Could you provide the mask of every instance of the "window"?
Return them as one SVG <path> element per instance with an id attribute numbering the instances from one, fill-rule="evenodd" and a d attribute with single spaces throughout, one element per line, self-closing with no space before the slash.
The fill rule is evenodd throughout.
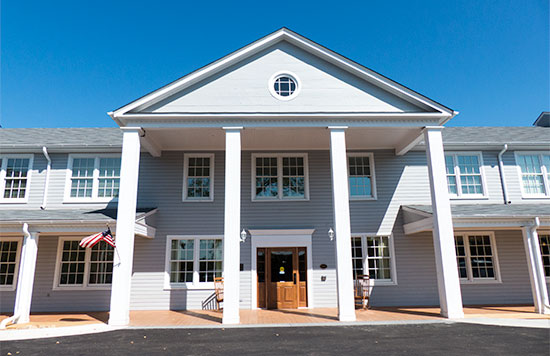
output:
<path id="1" fill-rule="evenodd" d="M 273 75 L 270 79 L 268 84 L 271 95 L 277 99 L 285 101 L 290 100 L 297 96 L 300 90 L 300 85 L 299 81 L 295 75 L 288 72 L 278 72 Z"/>
<path id="2" fill-rule="evenodd" d="M 486 197 L 486 191 L 484 179 L 482 173 L 482 159 L 481 154 L 459 153 L 445 154 L 446 171 L 447 175 L 448 190 L 450 195 L 456 197 Z"/>
<path id="3" fill-rule="evenodd" d="M 308 177 L 307 154 L 252 154 L 252 200 L 305 200 L 309 198 L 308 187 Z"/>
<path id="4" fill-rule="evenodd" d="M 213 201 L 214 195 L 213 185 L 214 173 L 214 154 L 184 154 L 184 177 L 183 200 L 192 201 Z"/>
<path id="5" fill-rule="evenodd" d="M 181 286 L 190 287 L 204 285 L 204 283 L 213 282 L 215 277 L 221 277 L 223 270 L 223 242 L 222 238 L 206 237 L 168 236 L 167 243 L 167 263 L 166 267 L 167 281 L 167 289 L 171 286 Z"/>
<path id="6" fill-rule="evenodd" d="M 516 161 L 519 168 L 523 197 L 546 197 L 550 196 L 550 153 L 516 153 Z"/>
<path id="7" fill-rule="evenodd" d="M 544 272 L 547 279 L 549 279 L 550 277 L 550 234 L 540 234 L 539 237 L 539 241 L 541 253 L 543 264 Z"/>
<path id="8" fill-rule="evenodd" d="M 354 279 L 359 275 L 368 275 L 371 279 L 380 283 L 395 284 L 395 268 L 393 258 L 393 242 L 391 236 L 354 235 L 352 238 L 352 264 Z"/>
<path id="9" fill-rule="evenodd" d="M 215 277 L 222 277 L 222 240 L 218 239 L 200 239 L 199 262 L 199 282 L 213 282 Z"/>
<path id="10" fill-rule="evenodd" d="M 373 154 L 369 153 L 348 153 L 349 190 L 351 199 L 376 199 L 375 179 Z"/>
<path id="11" fill-rule="evenodd" d="M 113 247 L 103 241 L 101 241 L 91 248 L 84 248 L 79 245 L 80 239 L 70 239 L 60 238 L 58 246 L 58 254 L 56 268 L 56 275 L 54 289 L 76 287 L 74 288 L 97 287 L 106 287 L 112 283 L 112 277 L 114 253 Z"/>
<path id="12" fill-rule="evenodd" d="M 8 289 L 13 290 L 15 289 L 17 282 L 17 275 L 19 259 L 19 252 L 20 238 L 2 238 L 0 241 L 0 290 Z"/>
<path id="13" fill-rule="evenodd" d="M 498 270 L 498 265 L 496 255 L 496 249 L 493 235 L 485 233 L 474 234 L 455 235 L 455 247 L 459 276 L 461 280 L 470 282 L 491 281 L 500 281 Z"/>
<path id="14" fill-rule="evenodd" d="M 28 196 L 28 191 L 30 180 L 30 170 L 32 169 L 33 155 L 13 155 L 0 158 L 0 164 L 1 168 L 0 175 L 0 201 L 7 202 L 25 202 Z"/>
<path id="15" fill-rule="evenodd" d="M 116 155 L 90 156 L 82 155 L 69 155 L 68 176 L 65 196 L 67 201 L 109 201 L 114 198 L 118 198 L 120 179 L 120 167 L 121 161 L 120 156 Z"/>
<path id="16" fill-rule="evenodd" d="M 288 76 L 280 76 L 275 79 L 274 84 L 274 90 L 277 95 L 285 97 L 292 95 L 295 91 L 297 86 L 296 83 L 293 78 L 292 78 Z"/>

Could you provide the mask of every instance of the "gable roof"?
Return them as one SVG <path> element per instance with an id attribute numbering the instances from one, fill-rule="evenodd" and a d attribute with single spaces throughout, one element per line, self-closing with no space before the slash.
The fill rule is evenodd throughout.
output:
<path id="1" fill-rule="evenodd" d="M 113 111 L 108 113 L 117 123 L 121 125 L 119 118 L 132 111 L 137 111 L 142 108 L 150 106 L 194 84 L 252 56 L 262 50 L 282 41 L 290 43 L 334 65 L 395 95 L 416 105 L 428 108 L 444 115 L 449 118 L 457 114 L 453 110 L 416 92 L 409 88 L 320 45 L 284 27 L 234 52 L 166 85 Z"/>

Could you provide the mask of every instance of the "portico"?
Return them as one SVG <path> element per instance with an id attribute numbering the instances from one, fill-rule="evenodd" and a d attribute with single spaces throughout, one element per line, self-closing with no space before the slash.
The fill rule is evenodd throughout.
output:
<path id="1" fill-rule="evenodd" d="M 186 157 L 184 195 L 185 203 L 212 201 L 214 175 L 203 176 L 213 169 L 211 152 L 223 151 L 223 173 L 224 189 L 223 230 L 224 324 L 239 323 L 239 306 L 251 297 L 242 290 L 242 278 L 251 278 L 240 250 L 249 246 L 240 242 L 240 232 L 269 227 L 278 229 L 311 228 L 305 222 L 267 222 L 268 216 L 277 221 L 287 211 L 316 206 L 320 193 L 309 194 L 319 176 L 312 168 L 325 167 L 330 176 L 330 188 L 321 190 L 322 194 L 329 192 L 331 220 L 320 220 L 312 249 L 313 263 L 326 253 L 316 253 L 316 244 L 335 253 L 334 264 L 321 263 L 326 269 L 306 283 L 324 283 L 322 288 L 335 289 L 340 321 L 355 321 L 351 245 L 350 191 L 348 187 L 348 151 L 389 150 L 397 156 L 403 155 L 424 138 L 429 145 L 428 156 L 432 201 L 437 212 L 435 219 L 439 228 L 434 235 L 438 281 L 443 316 L 461 317 L 461 302 L 454 253 L 449 201 L 446 191 L 439 187 L 445 179 L 443 147 L 439 127 L 458 113 L 335 53 L 293 32 L 283 28 L 223 58 L 109 114 L 124 129 L 122 189 L 118 212 L 134 210 L 136 197 L 139 168 L 135 154 L 141 147 L 154 157 L 161 157 L 163 152 L 186 151 L 210 153 L 199 160 L 202 168 L 188 170 L 191 164 Z M 111 310 L 116 317 L 112 324 L 125 323 L 129 310 L 128 303 L 131 257 L 128 253 L 126 262 L 115 263 L 115 281 L 126 281 L 113 284 Z M 117 232 L 124 252 L 133 250 L 133 239 L 130 235 L 132 221 L 128 217 Z M 328 158 L 311 165 L 308 161 L 308 152 L 328 151 Z M 335 231 L 335 238 L 330 247 L 321 240 L 321 231 Z M 246 87 L 246 96 L 238 91 L 227 91 L 228 87 Z M 361 158 L 362 170 L 370 171 L 371 164 Z M 262 219 L 254 218 L 253 210 L 265 212 Z M 171 282 L 178 278 L 187 282 L 191 277 L 174 277 L 169 270 Z M 199 272 L 199 279 L 208 281 L 208 272 Z M 243 171 L 242 161 L 246 163 L 251 175 Z M 374 175 L 361 178 L 364 183 L 374 179 Z M 286 276 L 285 267 L 281 266 L 281 276 Z M 251 190 L 249 199 L 247 183 L 249 178 Z M 188 180 L 199 171 L 202 176 Z"/>

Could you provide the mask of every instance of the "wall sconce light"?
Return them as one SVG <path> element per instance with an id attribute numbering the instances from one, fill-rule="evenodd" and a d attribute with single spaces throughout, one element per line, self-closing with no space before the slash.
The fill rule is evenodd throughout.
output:
<path id="1" fill-rule="evenodd" d="M 335 236 L 335 233 L 333 229 L 331 227 L 328 231 L 328 235 L 330 239 L 330 241 L 333 241 Z"/>
<path id="2" fill-rule="evenodd" d="M 245 242 L 247 237 L 247 233 L 244 228 L 243 229 L 240 234 L 240 242 Z"/>

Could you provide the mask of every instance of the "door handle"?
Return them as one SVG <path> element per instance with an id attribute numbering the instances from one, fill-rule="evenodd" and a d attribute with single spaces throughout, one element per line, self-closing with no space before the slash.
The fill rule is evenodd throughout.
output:
<path id="1" fill-rule="evenodd" d="M 293 283 L 296 284 L 296 273 L 293 273 Z"/>

